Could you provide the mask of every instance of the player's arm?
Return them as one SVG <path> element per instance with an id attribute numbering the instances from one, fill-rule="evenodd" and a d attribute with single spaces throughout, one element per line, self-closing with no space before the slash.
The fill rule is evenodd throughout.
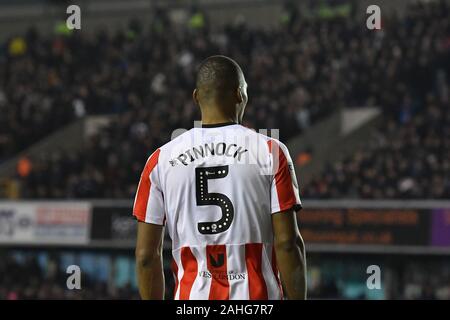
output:
<path id="1" fill-rule="evenodd" d="M 158 149 L 148 159 L 141 176 L 137 190 L 133 210 L 133 215 L 138 221 L 138 227 L 136 249 L 135 253 L 136 257 L 136 267 L 139 290 L 142 299 L 164 299 L 164 279 L 162 263 L 162 246 L 165 220 L 164 207 L 164 198 L 158 178 L 158 163 L 160 150 Z"/>
<path id="2" fill-rule="evenodd" d="M 138 226 L 137 241 L 135 253 L 136 259 L 136 266 L 138 285 L 141 298 L 145 300 L 162 300 L 164 297 L 164 277 L 162 259 L 162 245 L 163 241 L 164 227 L 160 225 L 152 224 L 139 221 Z"/>
<path id="3" fill-rule="evenodd" d="M 294 300 L 306 299 L 306 259 L 304 243 L 297 226 L 296 215 L 294 209 L 273 214 L 272 220 L 274 235 L 274 243 L 278 269 L 281 275 L 281 279 L 288 298 Z"/>
<path id="4" fill-rule="evenodd" d="M 269 146 L 270 152 L 272 155 L 274 176 L 271 183 L 271 192 L 272 220 L 274 236 L 274 244 L 278 268 L 281 274 L 283 285 L 287 293 L 288 299 L 306 299 L 306 260 L 303 240 L 298 229 L 295 212 L 301 208 L 301 203 L 299 194 L 298 185 L 292 161 L 286 146 L 277 140 L 269 140 Z"/>

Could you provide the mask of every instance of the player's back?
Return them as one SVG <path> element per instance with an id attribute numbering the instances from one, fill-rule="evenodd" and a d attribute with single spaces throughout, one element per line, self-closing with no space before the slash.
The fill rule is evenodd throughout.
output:
<path id="1" fill-rule="evenodd" d="M 280 299 L 282 292 L 274 256 L 271 214 L 300 205 L 295 177 L 286 148 L 279 142 L 237 124 L 225 124 L 192 129 L 157 150 L 149 159 L 143 174 L 149 176 L 148 196 L 142 178 L 136 199 L 134 214 L 142 221 L 158 224 L 166 224 L 172 241 L 173 267 L 176 279 L 175 299 Z"/>

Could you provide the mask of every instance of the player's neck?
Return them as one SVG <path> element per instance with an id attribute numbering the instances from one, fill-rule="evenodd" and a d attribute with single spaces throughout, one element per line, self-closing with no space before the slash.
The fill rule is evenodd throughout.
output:
<path id="1" fill-rule="evenodd" d="M 221 111 L 216 109 L 210 108 L 212 109 L 206 110 L 202 110 L 202 124 L 206 125 L 210 125 L 226 123 L 239 123 L 237 115 L 228 115 Z"/>
<path id="2" fill-rule="evenodd" d="M 238 120 L 237 119 L 227 118 L 208 119 L 206 119 L 202 118 L 202 124 L 205 125 L 212 125 L 228 123 L 234 123 L 238 124 Z"/>

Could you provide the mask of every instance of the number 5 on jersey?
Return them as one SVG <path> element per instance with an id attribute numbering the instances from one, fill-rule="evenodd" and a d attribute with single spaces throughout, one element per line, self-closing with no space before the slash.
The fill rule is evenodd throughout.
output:
<path id="1" fill-rule="evenodd" d="M 213 205 L 221 207 L 222 215 L 218 221 L 212 222 L 202 222 L 198 223 L 198 231 L 202 234 L 217 234 L 226 231 L 230 226 L 234 217 L 234 208 L 230 199 L 225 195 L 221 193 L 208 193 L 208 179 L 219 179 L 228 176 L 229 166 L 218 166 L 216 167 L 199 167 L 195 169 L 196 179 L 196 199 L 198 207 L 199 206 Z"/>

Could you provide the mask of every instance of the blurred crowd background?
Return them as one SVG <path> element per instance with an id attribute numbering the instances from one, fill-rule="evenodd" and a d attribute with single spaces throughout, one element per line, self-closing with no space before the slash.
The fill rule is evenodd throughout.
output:
<path id="1" fill-rule="evenodd" d="M 279 128 L 281 141 L 288 143 L 342 108 L 373 107 L 381 111 L 381 119 L 370 133 L 370 138 L 349 155 L 327 161 L 327 165 L 304 184 L 299 173 L 301 196 L 306 199 L 450 199 L 450 1 L 410 1 L 402 12 L 383 13 L 381 30 L 368 30 L 365 26 L 366 13 L 353 1 L 302 1 L 308 10 L 303 12 L 294 0 L 285 2 L 276 24 L 263 28 L 255 27 L 238 18 L 218 26 L 200 6 L 187 6 L 188 18 L 184 25 L 175 24 L 164 6 L 154 8 L 148 20 L 132 19 L 123 27 L 113 31 L 105 27 L 93 32 L 72 31 L 60 26 L 51 34 L 31 25 L 28 31 L 10 35 L 0 41 L 0 166 L 14 160 L 14 174 L 0 176 L 1 187 L 11 192 L 0 192 L 3 199 L 132 199 L 145 161 L 154 150 L 170 140 L 172 132 L 178 128 L 191 128 L 200 115 L 191 98 L 197 65 L 207 56 L 219 53 L 233 57 L 243 68 L 249 87 L 249 102 L 243 124 L 254 129 Z M 0 247 L 0 299 L 137 299 L 133 256 L 127 251 L 39 250 L 20 248 Z M 450 299 L 450 271 L 448 257 L 416 257 L 409 258 L 377 256 L 383 263 L 384 279 L 389 285 L 378 295 L 365 290 L 365 280 L 354 276 L 373 258 L 367 255 L 332 256 L 313 254 L 308 271 L 311 298 L 332 299 Z M 88 136 L 83 147 L 72 152 L 58 148 L 36 154 L 27 152 L 28 148 L 68 126 L 93 116 L 109 116 L 108 123 Z M 65 266 L 72 263 L 83 265 L 83 291 L 65 290 Z M 305 155 L 309 161 L 314 161 L 314 146 L 307 146 L 301 155 L 293 155 L 300 173 Z M 171 296 L 171 273 L 166 269 L 167 297 Z"/>
<path id="2" fill-rule="evenodd" d="M 10 250 L 0 253 L 0 299 L 120 299 L 139 299 L 134 268 L 134 257 L 125 251 L 112 253 L 99 250 L 95 252 L 77 251 Z M 415 257 L 414 264 L 405 265 L 400 257 L 360 256 L 342 254 L 338 255 L 313 255 L 308 262 L 308 298 L 313 299 L 441 299 L 450 299 L 450 259 Z M 370 265 L 373 261 L 377 261 L 383 271 L 383 290 L 368 290 L 366 286 L 366 274 L 362 267 Z M 81 290 L 67 290 L 65 286 L 68 275 L 65 268 L 72 264 L 77 264 L 82 268 Z M 173 277 L 166 268 L 166 299 L 173 299 Z"/>
<path id="3" fill-rule="evenodd" d="M 26 34 L 12 37 L 3 42 L 0 53 L 0 160 L 6 160 L 55 130 L 79 118 L 94 114 L 116 114 L 117 119 L 91 137 L 85 148 L 76 152 L 55 151 L 22 160 L 14 178 L 20 185 L 19 198 L 78 198 L 133 197 L 142 165 L 154 150 L 169 140 L 174 128 L 192 128 L 194 120 L 199 120 L 199 112 L 191 99 L 196 67 L 204 58 L 218 52 L 233 57 L 243 66 L 249 85 L 250 100 L 244 124 L 252 129 L 280 128 L 280 138 L 285 142 L 341 107 L 373 106 L 382 109 L 384 120 L 365 147 L 346 159 L 331 159 L 328 167 L 309 184 L 301 186 L 302 194 L 310 198 L 449 198 L 450 153 L 449 74 L 450 29 L 448 2 L 413 3 L 401 18 L 394 15 L 384 18 L 382 30 L 373 32 L 364 27 L 350 6 L 347 13 L 326 18 L 304 18 L 295 6 L 285 6 L 289 15 L 276 28 L 264 30 L 252 28 L 243 21 L 234 22 L 219 28 L 213 28 L 205 15 L 200 26 L 175 27 L 161 9 L 147 24 L 132 20 L 127 28 L 113 33 L 102 30 L 90 35 L 82 33 L 43 35 L 31 28 Z"/>

